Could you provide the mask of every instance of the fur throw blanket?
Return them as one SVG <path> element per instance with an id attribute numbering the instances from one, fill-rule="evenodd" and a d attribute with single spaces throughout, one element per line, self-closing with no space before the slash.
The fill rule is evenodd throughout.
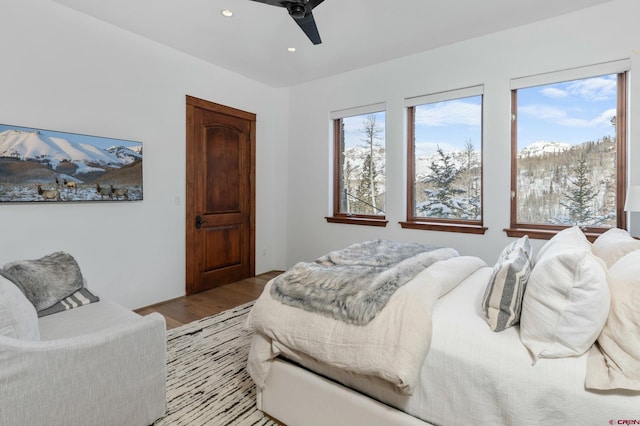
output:
<path id="1" fill-rule="evenodd" d="M 271 291 L 272 297 L 288 305 L 295 306 L 309 311 L 323 314 L 350 324 L 364 325 L 371 321 L 386 304 L 393 293 L 420 272 L 439 260 L 444 260 L 458 255 L 456 250 L 415 243 L 407 243 L 384 240 L 375 240 L 354 244 L 344 249 L 328 253 L 313 262 L 300 262 L 275 279 Z"/>

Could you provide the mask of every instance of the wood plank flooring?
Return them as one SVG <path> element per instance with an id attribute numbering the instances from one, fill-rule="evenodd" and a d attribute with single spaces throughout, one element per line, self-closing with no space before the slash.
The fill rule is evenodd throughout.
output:
<path id="1" fill-rule="evenodd" d="M 144 315 L 157 311 L 165 317 L 168 330 L 243 304 L 258 298 L 268 281 L 284 271 L 271 271 L 256 276 L 199 293 L 170 300 L 135 310 L 139 314 Z"/>

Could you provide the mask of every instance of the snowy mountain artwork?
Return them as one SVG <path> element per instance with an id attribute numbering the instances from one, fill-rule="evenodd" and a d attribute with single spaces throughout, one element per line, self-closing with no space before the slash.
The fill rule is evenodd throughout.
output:
<path id="1" fill-rule="evenodd" d="M 138 142 L 8 125 L 0 125 L 0 202 L 56 202 L 79 201 L 134 201 L 143 199 L 142 170 L 142 144 Z"/>

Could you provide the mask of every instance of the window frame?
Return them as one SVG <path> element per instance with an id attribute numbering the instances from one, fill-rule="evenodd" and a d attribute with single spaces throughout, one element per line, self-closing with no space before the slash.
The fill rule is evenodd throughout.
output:
<path id="1" fill-rule="evenodd" d="M 627 151 L 628 143 L 627 139 L 628 119 L 628 77 L 629 63 L 625 60 L 572 69 L 558 72 L 543 74 L 511 80 L 511 97 L 510 162 L 510 227 L 504 229 L 508 237 L 521 237 L 527 234 L 530 238 L 547 240 L 570 225 L 561 225 L 526 223 L 518 223 L 517 218 L 518 195 L 517 178 L 517 91 L 520 89 L 613 74 L 617 74 L 616 125 L 616 228 L 627 229 L 627 220 L 624 207 L 627 185 Z M 582 227 L 583 231 L 589 240 L 593 241 L 600 235 L 610 229 L 605 227 Z"/>
<path id="2" fill-rule="evenodd" d="M 364 214 L 353 214 L 340 211 L 341 201 L 341 188 L 342 172 L 341 155 L 342 151 L 341 128 L 342 119 L 372 113 L 385 112 L 385 125 L 386 123 L 386 103 L 378 103 L 359 107 L 336 111 L 330 113 L 331 125 L 332 125 L 333 149 L 332 161 L 333 165 L 332 184 L 332 215 L 324 217 L 328 223 L 336 223 L 371 226 L 386 227 L 388 221 L 386 218 L 386 213 L 382 215 Z M 386 130 L 385 132 L 385 167 L 386 165 Z M 385 188 L 387 188 L 386 181 L 386 166 L 385 169 Z"/>
<path id="3" fill-rule="evenodd" d="M 404 104 L 406 111 L 407 135 L 406 190 L 405 194 L 406 200 L 406 220 L 399 222 L 403 229 L 411 229 L 474 234 L 484 234 L 488 228 L 484 226 L 484 169 L 483 165 L 484 151 L 483 147 L 484 131 L 484 85 L 475 86 L 405 99 Z M 421 105 L 467 98 L 481 95 L 481 107 L 480 130 L 481 137 L 480 146 L 480 173 L 481 177 L 480 194 L 481 221 L 471 220 L 436 218 L 427 218 L 415 215 L 415 119 L 416 107 Z"/>

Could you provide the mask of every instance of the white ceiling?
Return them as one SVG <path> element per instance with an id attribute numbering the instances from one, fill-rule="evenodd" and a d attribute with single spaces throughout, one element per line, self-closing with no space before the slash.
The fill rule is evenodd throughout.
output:
<path id="1" fill-rule="evenodd" d="M 607 2 L 612 0 L 325 0 L 313 12 L 323 43 L 314 47 L 285 9 L 247 0 L 53 0 L 58 3 L 232 71 L 274 87 L 286 87 L 434 48 Z M 224 9 L 233 10 L 233 18 L 224 18 L 220 12 Z M 288 52 L 287 47 L 296 47 L 295 53 Z"/>

